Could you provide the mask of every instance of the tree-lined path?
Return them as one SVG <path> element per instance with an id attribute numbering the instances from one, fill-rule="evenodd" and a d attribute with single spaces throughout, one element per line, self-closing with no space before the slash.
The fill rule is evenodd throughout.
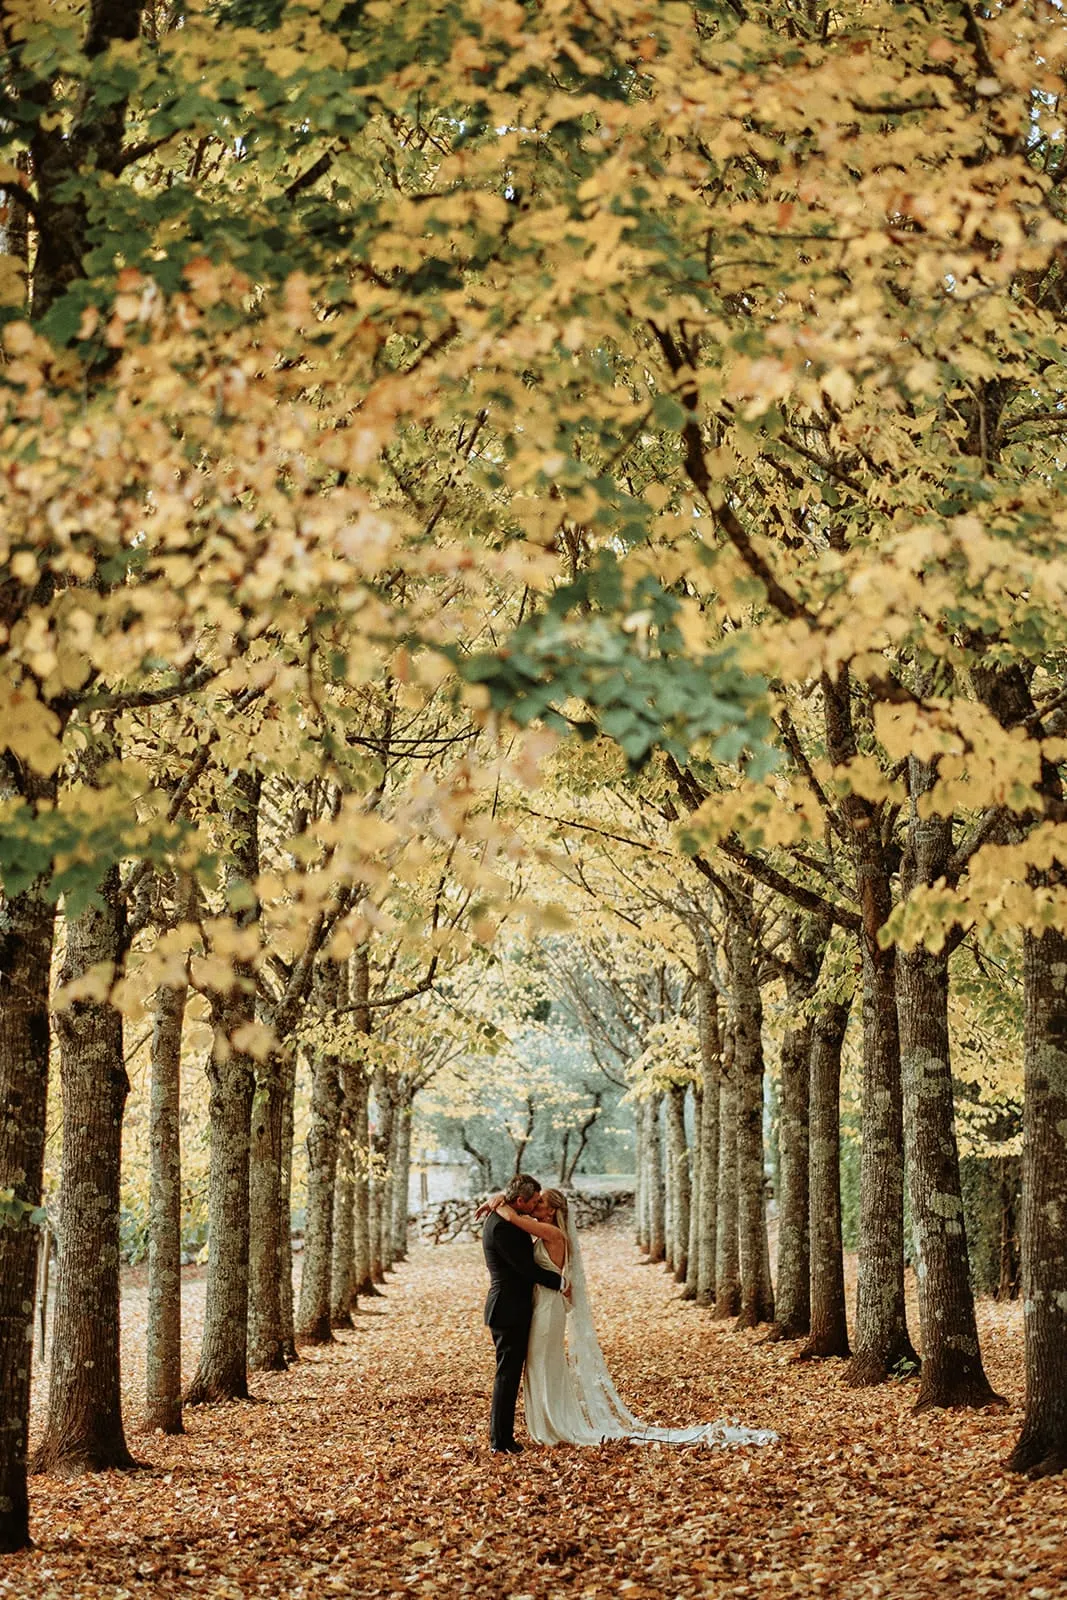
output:
<path id="1" fill-rule="evenodd" d="M 183 1437 L 139 1434 L 145 1291 L 131 1275 L 125 1290 L 123 1339 L 130 1445 L 148 1471 L 31 1480 L 36 1549 L 7 1558 L 0 1573 L 3 1600 L 119 1600 L 119 1596 L 283 1597 L 479 1594 L 483 1597 L 840 1595 L 923 1600 L 935 1593 L 1052 1600 L 1067 1579 L 1067 1481 L 1031 1482 L 1001 1470 L 1017 1430 L 1022 1391 L 1021 1308 L 982 1301 L 978 1312 L 990 1378 L 1012 1409 L 914 1414 L 915 1382 L 847 1389 L 842 1362 L 796 1364 L 794 1346 L 762 1343 L 677 1300 L 678 1288 L 660 1269 L 642 1266 L 622 1220 L 583 1236 L 606 1356 L 624 1396 L 640 1416 L 671 1425 L 728 1415 L 780 1430 L 778 1447 L 729 1453 L 611 1445 L 597 1451 L 533 1449 L 503 1464 L 488 1454 L 484 1438 L 492 1362 L 480 1315 L 484 1277 L 478 1245 L 416 1246 L 372 1310 L 360 1310 L 355 1328 L 285 1372 L 254 1377 L 254 1402 L 194 1409 Z M 202 1313 L 202 1284 L 186 1285 L 186 1367 L 191 1372 Z"/>
<path id="2" fill-rule="evenodd" d="M 833 0 L 0 0 L 0 1554 L 0 1596 L 170 1595 L 770 1593 L 1059 1595 L 1067 1428 L 1067 27 L 1062 0 Z M 781 1445 L 757 1458 L 611 1449 L 498 1471 L 482 1450 L 490 1366 L 474 1247 L 404 1259 L 410 1199 L 496 1188 L 525 1168 L 565 1188 L 632 1173 L 643 1273 L 620 1231 L 594 1244 L 609 1357 L 633 1406 L 665 1424 L 733 1414 L 780 1429 Z M 56 1244 L 47 1404 L 29 1415 L 36 1277 Z M 120 1384 L 120 1269 L 148 1259 L 149 1291 L 128 1279 L 126 1385 Z M 207 1261 L 201 1304 L 181 1304 L 182 1260 Z M 305 1239 L 299 1297 L 290 1294 L 294 1233 Z"/>

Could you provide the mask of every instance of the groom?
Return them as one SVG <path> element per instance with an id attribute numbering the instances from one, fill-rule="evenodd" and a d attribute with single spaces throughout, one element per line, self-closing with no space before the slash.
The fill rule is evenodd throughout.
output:
<path id="1" fill-rule="evenodd" d="M 515 1408 L 526 1355 L 533 1308 L 533 1287 L 535 1283 L 559 1291 L 562 1281 L 559 1273 L 540 1268 L 533 1259 L 533 1238 L 492 1211 L 483 1229 L 483 1251 L 491 1280 L 483 1318 L 492 1333 L 496 1351 L 496 1370 L 490 1418 L 490 1444 L 492 1453 L 518 1454 L 524 1448 L 514 1440 Z M 527 1216 L 534 1211 L 541 1188 L 536 1178 L 521 1174 L 511 1180 L 504 1192 L 504 1199 L 519 1212 Z"/>

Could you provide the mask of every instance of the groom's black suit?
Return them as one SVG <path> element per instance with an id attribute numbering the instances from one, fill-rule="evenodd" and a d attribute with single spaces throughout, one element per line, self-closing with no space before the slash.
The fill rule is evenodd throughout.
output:
<path id="1" fill-rule="evenodd" d="M 525 1358 L 533 1306 L 534 1283 L 559 1291 L 562 1281 L 560 1274 L 535 1265 L 532 1236 L 491 1212 L 483 1229 L 483 1249 L 490 1276 L 490 1286 L 483 1319 L 491 1331 L 496 1349 L 496 1371 L 490 1421 L 490 1444 L 493 1449 L 505 1449 L 514 1442 L 514 1415 Z"/>

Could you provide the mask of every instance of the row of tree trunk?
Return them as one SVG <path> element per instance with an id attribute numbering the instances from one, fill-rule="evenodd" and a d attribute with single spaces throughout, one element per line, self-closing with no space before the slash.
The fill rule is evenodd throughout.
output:
<path id="1" fill-rule="evenodd" d="M 725 954 L 729 970 L 729 989 L 724 1010 L 707 949 L 700 953 L 696 989 L 700 1059 L 695 1082 L 645 1097 L 638 1107 L 637 1230 L 639 1243 L 653 1261 L 663 1261 L 685 1287 L 685 1296 L 744 1327 L 770 1324 L 770 1338 L 806 1339 L 805 1354 L 848 1356 L 843 1268 L 839 1163 L 840 1066 L 850 1003 L 836 1000 L 811 1008 L 829 930 L 824 924 L 797 922 L 786 983 L 791 1019 L 781 1045 L 777 1286 L 772 1284 L 767 1223 L 767 1183 L 764 1136 L 764 1066 L 760 985 L 751 919 L 751 892 L 741 883 L 736 912 L 728 921 Z M 692 1094 L 692 1142 L 687 1141 L 685 1111 L 687 1091 Z M 668 1158 L 663 1160 L 661 1120 L 666 1129 Z"/>
<path id="2" fill-rule="evenodd" d="M 249 1370 L 283 1370 L 301 1345 L 330 1339 L 406 1248 L 411 1107 L 416 1080 L 373 1069 L 368 958 L 360 948 L 342 966 L 324 957 L 329 917 L 324 913 L 309 930 L 303 948 L 273 988 L 247 963 L 237 962 L 229 986 L 207 993 L 215 1041 L 206 1070 L 210 1089 L 209 1254 L 204 1335 L 197 1369 L 183 1397 L 181 1366 L 181 1193 L 180 1092 L 183 1025 L 189 991 L 187 973 L 159 986 L 151 1045 L 149 1279 L 145 1425 L 170 1433 L 182 1430 L 182 1405 L 246 1397 Z M 123 1425 L 119 1364 L 119 1231 L 122 1121 L 128 1091 L 123 1018 L 106 993 L 51 1010 L 55 908 L 34 889 L 6 900 L 0 943 L 4 1003 L 0 1041 L 0 1171 L 17 1176 L 0 1231 L 0 1549 L 19 1549 L 28 1539 L 26 1476 L 31 1340 L 49 1065 L 53 1041 L 57 1044 L 63 1109 L 61 1179 L 56 1220 L 60 1272 L 54 1304 L 48 1415 L 33 1467 L 63 1474 L 133 1465 Z M 117 867 L 107 873 L 95 904 L 65 921 L 61 985 L 107 971 L 120 975 L 137 930 L 196 920 L 193 886 L 136 870 L 123 881 Z M 343 1049 L 308 1048 L 312 1074 L 304 1267 L 299 1304 L 293 1304 L 290 1216 L 297 1021 L 308 1012 L 351 1018 Z M 249 769 L 231 777 L 227 823 L 231 842 L 225 887 L 241 926 L 256 918 L 261 777 Z M 258 1060 L 246 1050 L 257 1024 L 269 1027 L 279 1044 Z"/>
<path id="3" fill-rule="evenodd" d="M 336 1327 L 349 1326 L 360 1295 L 372 1295 L 406 1247 L 411 1101 L 382 1074 L 373 1082 L 360 1061 L 319 1052 L 312 1057 L 310 1121 L 307 1142 L 308 1191 L 300 1297 L 294 1306 L 290 1218 L 295 1052 L 279 1050 L 255 1065 L 237 1051 L 217 1048 L 209 1064 L 211 1145 L 209 1188 L 210 1244 L 204 1338 L 197 1371 L 183 1399 L 187 1404 L 245 1397 L 249 1370 L 284 1370 L 301 1345 L 328 1341 Z M 118 1175 L 122 1112 L 128 1085 L 123 1067 L 120 1015 L 108 1006 L 77 1006 L 59 1016 L 64 1104 L 64 1143 L 60 1205 L 60 1265 L 53 1331 L 48 1424 L 34 1463 L 41 1470 L 70 1472 L 129 1464 L 120 1409 L 118 1355 Z M 159 989 L 151 1047 L 149 1269 L 145 1426 L 170 1433 L 182 1430 L 180 1071 L 186 985 Z M 239 986 L 228 995 L 217 1019 L 224 1039 L 235 1030 L 248 1007 L 248 993 Z M 78 964 L 81 927 L 75 923 L 67 938 L 67 965 Z M 321 983 L 334 1004 L 343 969 L 326 968 Z M 366 965 L 355 957 L 357 992 Z M 369 1124 L 372 1097 L 378 1122 Z"/>
<path id="4" fill-rule="evenodd" d="M 709 984 L 701 987 L 701 1073 L 689 1090 L 680 1085 L 643 1099 L 638 1108 L 636 1226 L 638 1243 L 652 1262 L 662 1262 L 684 1286 L 684 1297 L 746 1327 L 770 1323 L 770 1339 L 805 1339 L 804 1355 L 848 1357 L 839 1170 L 839 1074 L 849 1004 L 836 1001 L 801 1031 L 808 1037 L 803 1062 L 811 1081 L 800 1102 L 783 1103 L 780 1129 L 782 1184 L 779 1202 L 777 1297 L 771 1279 L 762 1119 L 762 1071 L 746 1060 L 750 1078 L 744 1102 L 741 1097 L 737 1053 L 727 1029 L 721 1030 L 716 994 Z M 686 1138 L 686 1092 L 692 1096 L 692 1140 Z M 795 1118 L 796 1126 L 787 1132 L 786 1114 Z M 803 1160 L 801 1172 L 789 1163 Z"/>
<path id="5" fill-rule="evenodd" d="M 696 973 L 700 1059 L 696 1081 L 649 1094 L 637 1107 L 637 1233 L 640 1246 L 685 1284 L 685 1296 L 744 1327 L 767 1323 L 771 1339 L 803 1340 L 803 1357 L 849 1357 L 849 1382 L 866 1385 L 905 1372 L 920 1372 L 917 1407 L 988 1404 L 998 1399 L 985 1376 L 978 1341 L 956 1138 L 948 1033 L 948 956 L 916 951 L 895 959 L 881 948 L 861 956 L 864 1083 L 858 1291 L 854 1349 L 850 1347 L 843 1272 L 839 1120 L 841 1056 L 852 999 L 839 975 L 830 989 L 818 987 L 830 928 L 826 920 L 794 918 L 784 973 L 790 1020 L 782 1039 L 779 1082 L 779 1165 L 777 1277 L 772 1288 L 767 1234 L 762 1017 L 751 888 L 733 883 L 726 905 L 723 996 L 706 952 Z M 911 1342 L 904 1310 L 904 1187 L 907 1170 L 923 1352 L 921 1364 Z M 916 872 L 935 873 L 945 844 L 936 819 L 915 828 Z M 1055 1398 L 1031 1375 L 1031 1406 L 1056 1409 Z M 1002 1244 L 1003 1280 L 1010 1287 L 1012 1250 Z M 692 1142 L 686 1133 L 686 1094 L 692 1095 Z"/>
<path id="6" fill-rule="evenodd" d="M 283 1370 L 301 1345 L 328 1341 L 335 1327 L 350 1326 L 360 1296 L 376 1295 L 387 1271 L 406 1251 L 412 1093 L 352 1054 L 313 1053 L 304 1260 L 299 1301 L 294 1307 L 290 1218 L 296 1049 L 282 1047 L 256 1063 L 232 1044 L 242 1024 L 256 1017 L 259 1003 L 252 974 L 239 968 L 233 988 L 212 998 L 216 1044 L 207 1068 L 210 1089 L 209 1254 L 204 1334 L 198 1367 L 184 1395 L 185 1405 L 247 1397 L 249 1370 Z M 63 1474 L 133 1465 L 123 1426 L 119 1363 L 119 1196 L 122 1117 L 127 1093 L 121 1014 L 105 1001 L 79 1001 L 56 1015 L 63 1103 L 63 1143 L 58 1225 L 59 1267 L 53 1326 L 47 1422 L 32 1467 Z M 184 982 L 159 987 L 151 1045 L 149 1267 L 145 1427 L 172 1433 L 182 1431 L 180 1086 L 183 1025 L 188 989 Z M 120 942 L 125 904 L 115 872 L 105 882 L 101 905 L 68 922 L 62 981 L 77 978 Z M 345 965 L 315 966 L 314 997 L 323 1011 L 347 1001 L 339 985 L 350 982 L 357 1033 L 370 1040 L 366 955 L 360 950 Z M 23 1305 L 31 1303 L 35 1229 L 0 1229 L 0 1249 L 22 1274 L 3 1272 L 4 1296 L 21 1287 Z M 9 1515 L 25 1518 L 25 1431 L 5 1408 L 5 1484 L 19 1490 Z M 25 1361 L 9 1375 L 5 1395 L 28 1400 L 30 1342 L 24 1341 Z M 249 830 L 232 869 L 250 882 L 255 870 L 254 837 Z M 48 1038 L 47 995 L 42 995 L 42 1033 Z"/>
<path id="7" fill-rule="evenodd" d="M 844 987 L 838 978 L 817 1002 L 821 953 L 830 926 L 856 940 L 862 1035 L 862 1126 L 858 1286 L 849 1382 L 864 1386 L 919 1367 L 904 1311 L 904 1182 L 908 1182 L 922 1350 L 918 1406 L 981 1405 L 997 1400 L 984 1371 L 976 1325 L 955 1123 L 949 1025 L 950 959 L 968 930 L 950 921 L 939 949 L 908 948 L 887 937 L 892 913 L 915 893 L 959 885 L 982 845 L 1017 842 L 1038 826 L 1067 820 L 1067 801 L 1058 766 L 1038 749 L 1034 804 L 1024 815 L 996 806 L 971 820 L 937 814 L 932 802 L 938 763 L 911 756 L 904 764 L 907 806 L 869 798 L 850 785 L 833 797 L 812 779 L 811 757 L 787 717 L 782 732 L 791 757 L 810 783 L 827 822 L 825 869 L 811 888 L 810 859 L 779 866 L 731 835 L 713 859 L 693 858 L 719 899 L 715 933 L 701 910 L 690 920 L 723 947 L 728 1005 L 711 1088 L 702 1068 L 700 1126 L 693 1166 L 698 1199 L 687 1245 L 689 1288 L 726 1310 L 770 1318 L 761 1233 L 763 1168 L 756 1137 L 763 1063 L 758 1038 L 758 980 L 784 976 L 794 1026 L 787 1029 L 782 1059 L 780 1238 L 775 1335 L 809 1338 L 810 1353 L 843 1353 L 840 1288 L 835 1088 Z M 1022 1280 L 1027 1376 L 1026 1418 L 1010 1465 L 1020 1471 L 1051 1474 L 1067 1467 L 1067 1237 L 1062 1221 L 1067 1166 L 1067 934 L 1046 922 L 1067 887 L 1067 869 L 1055 857 L 1027 873 L 1036 908 L 1032 925 L 1023 929 L 1024 1063 L 1021 1263 L 1006 1240 L 1000 1277 Z M 971 637 L 971 687 L 1004 731 L 1038 742 L 1059 732 L 1059 698 L 1039 707 L 1026 666 L 983 659 L 989 640 Z M 872 735 L 871 705 L 883 688 L 859 687 L 845 665 L 820 677 L 822 716 L 817 753 L 845 771 Z M 775 929 L 792 917 L 794 937 L 787 955 L 767 949 L 753 904 L 754 882 L 772 890 L 769 918 Z M 679 802 L 696 812 L 709 797 L 691 771 L 669 763 Z M 650 1191 L 641 1230 L 655 1256 L 659 1251 L 657 1203 Z M 716 1228 L 704 1186 L 716 1161 Z M 703 1126 L 718 1116 L 718 1152 L 706 1145 Z M 932 690 L 926 673 L 912 662 L 916 695 Z M 695 435 L 686 465 L 693 471 L 703 460 Z M 722 872 L 722 858 L 742 869 L 741 879 Z M 640 1147 L 648 1158 L 657 1136 L 647 1132 Z M 698 1258 L 715 1251 L 714 1275 Z"/>

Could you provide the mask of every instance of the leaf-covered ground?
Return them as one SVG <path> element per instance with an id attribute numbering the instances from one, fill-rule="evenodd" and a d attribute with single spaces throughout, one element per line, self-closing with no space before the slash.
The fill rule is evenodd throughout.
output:
<path id="1" fill-rule="evenodd" d="M 664 1425 L 728 1416 L 779 1430 L 779 1445 L 745 1452 L 611 1445 L 595 1450 L 529 1448 L 521 1458 L 492 1458 L 485 1443 L 492 1352 L 479 1318 L 485 1278 L 477 1245 L 417 1246 L 355 1330 L 285 1374 L 257 1378 L 255 1403 L 192 1411 L 182 1439 L 138 1434 L 144 1293 L 134 1280 L 124 1299 L 131 1443 L 148 1470 L 65 1482 L 39 1478 L 32 1483 L 36 1549 L 0 1564 L 0 1596 L 31 1600 L 160 1597 L 478 1596 L 485 1600 L 559 1596 L 883 1596 L 906 1600 L 957 1595 L 1056 1600 L 1067 1591 L 1067 1479 L 1032 1484 L 1005 1473 L 1002 1464 L 1019 1424 L 1022 1333 L 1018 1309 L 983 1304 L 982 1323 L 990 1377 L 1013 1404 L 1008 1412 L 910 1415 L 914 1384 L 854 1392 L 843 1387 L 841 1364 L 796 1365 L 789 1346 L 762 1346 L 676 1300 L 676 1287 L 659 1268 L 642 1267 L 626 1228 L 618 1224 L 583 1236 L 603 1342 L 618 1385 L 637 1414 Z M 190 1332 L 194 1339 L 203 1284 L 188 1288 Z"/>

